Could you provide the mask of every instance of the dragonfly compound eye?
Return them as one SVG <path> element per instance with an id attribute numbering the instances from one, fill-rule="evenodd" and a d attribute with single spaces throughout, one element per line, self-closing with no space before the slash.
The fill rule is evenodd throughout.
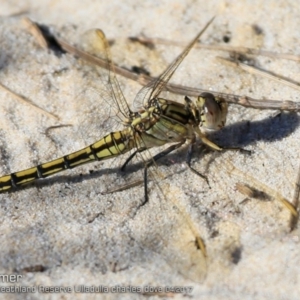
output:
<path id="1" fill-rule="evenodd" d="M 197 106 L 200 111 L 201 118 L 200 127 L 205 130 L 218 130 L 225 126 L 228 106 L 224 99 L 215 97 L 213 94 L 207 93 L 202 93 L 197 100 Z"/>

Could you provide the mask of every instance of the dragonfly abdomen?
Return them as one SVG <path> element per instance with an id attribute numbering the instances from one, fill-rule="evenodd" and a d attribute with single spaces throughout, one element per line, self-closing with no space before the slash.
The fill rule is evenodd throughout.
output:
<path id="1" fill-rule="evenodd" d="M 87 147 L 49 162 L 44 163 L 28 169 L 0 177 L 0 192 L 5 192 L 11 189 L 31 182 L 38 179 L 47 177 L 67 169 L 73 168 L 83 164 L 97 160 L 102 160 L 111 158 L 125 153 L 129 151 L 134 147 L 134 143 L 132 141 L 131 136 L 127 129 L 111 133 L 110 133 L 98 141 Z"/>

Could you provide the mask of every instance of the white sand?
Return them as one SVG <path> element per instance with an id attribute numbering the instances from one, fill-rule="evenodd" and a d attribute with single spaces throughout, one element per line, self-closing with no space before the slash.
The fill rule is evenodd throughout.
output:
<path id="1" fill-rule="evenodd" d="M 134 168 L 126 177 L 117 172 L 121 160 L 91 164 L 65 172 L 19 191 L 0 195 L 0 274 L 23 274 L 22 280 L 18 284 L 24 286 L 105 286 L 112 287 L 118 285 L 140 287 L 193 286 L 193 299 L 297 299 L 299 295 L 299 230 L 288 232 L 289 213 L 277 200 L 265 201 L 254 199 L 241 203 L 247 196 L 241 194 L 234 186 L 239 182 L 250 183 L 253 178 L 287 198 L 292 200 L 299 163 L 299 115 L 284 113 L 274 118 L 275 111 L 250 109 L 232 105 L 229 110 L 228 127 L 211 138 L 221 145 L 243 147 L 254 152 L 251 156 L 236 152 L 194 154 L 193 167 L 207 174 L 212 189 L 184 166 L 185 153 L 184 149 L 163 159 L 158 169 L 169 176 L 161 183 L 167 197 L 156 197 L 159 190 L 150 185 L 150 202 L 138 210 L 143 198 L 143 187 L 139 186 L 125 191 L 103 196 L 101 192 L 142 176 L 142 171 Z M 110 130 L 96 114 L 95 108 L 102 108 L 101 97 L 94 103 L 78 92 L 90 79 L 71 55 L 56 56 L 53 52 L 40 49 L 21 21 L 26 16 L 51 27 L 68 41 L 78 41 L 80 34 L 89 28 L 100 27 L 110 39 L 116 39 L 112 49 L 113 60 L 122 67 L 142 66 L 156 77 L 177 56 L 182 48 L 158 45 L 152 50 L 138 44 L 128 43 L 126 37 L 143 35 L 179 41 L 186 45 L 213 15 L 219 15 L 202 38 L 202 42 L 224 45 L 223 36 L 229 36 L 231 46 L 243 46 L 277 52 L 297 54 L 299 50 L 299 5 L 294 1 L 240 1 L 236 4 L 232 1 L 151 1 L 146 2 L 94 1 L 0 1 L 0 35 L 1 41 L 0 82 L 50 112 L 59 116 L 60 121 L 49 118 L 27 105 L 20 103 L 0 90 L 0 141 L 1 174 L 18 171 L 72 152 L 100 138 Z M 286 86 L 224 65 L 215 59 L 216 55 L 228 57 L 228 53 L 208 50 L 193 50 L 170 81 L 190 86 L 259 98 L 300 100 L 297 91 Z M 300 77 L 297 62 L 260 56 L 255 58 L 258 66 L 298 81 Z M 201 253 L 194 248 L 194 238 L 188 222 L 201 234 L 206 244 L 208 255 L 206 264 Z M 124 78 L 119 78 L 126 97 L 132 100 L 141 86 Z M 98 297 L 95 293 L 50 293 L 46 297 L 56 299 Z M 107 293 L 106 298 L 138 298 L 143 296 L 135 293 Z M 49 136 L 45 135 L 46 128 L 60 124 L 70 124 L 74 126 L 51 130 Z M 40 265 L 45 267 L 44 272 L 23 272 L 25 268 Z M 231 163 L 242 173 L 241 177 L 236 176 L 228 169 Z M 186 211 L 186 217 L 175 208 L 175 204 Z M 262 29 L 261 35 L 254 31 L 253 24 Z M 176 299 L 185 297 L 181 292 Z"/>

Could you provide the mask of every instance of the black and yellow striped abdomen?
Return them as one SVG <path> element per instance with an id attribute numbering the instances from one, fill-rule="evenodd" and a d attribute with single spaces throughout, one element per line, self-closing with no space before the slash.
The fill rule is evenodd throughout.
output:
<path id="1" fill-rule="evenodd" d="M 83 164 L 97 160 L 105 160 L 125 153 L 131 150 L 135 145 L 131 137 L 130 129 L 124 129 L 126 130 L 111 133 L 105 136 L 105 137 L 85 148 L 70 154 L 46 163 L 41 164 L 31 168 L 0 177 L 0 192 L 5 192 L 11 189 L 31 182 L 37 179 L 47 177 L 67 169 L 73 168 Z"/>
<path id="2" fill-rule="evenodd" d="M 186 126 L 189 114 L 185 110 L 183 105 L 167 100 L 160 99 L 158 102 L 161 107 L 159 116 L 157 113 L 157 105 L 150 107 L 143 112 L 137 114 L 130 125 L 125 130 L 110 133 L 100 140 L 92 144 L 87 147 L 49 162 L 44 163 L 28 169 L 0 177 L 0 193 L 26 184 L 38 179 L 50 176 L 62 171 L 76 167 L 83 164 L 97 160 L 99 161 L 112 158 L 125 153 L 133 149 L 142 150 L 161 146 L 167 143 L 180 141 L 187 138 L 189 126 Z"/>

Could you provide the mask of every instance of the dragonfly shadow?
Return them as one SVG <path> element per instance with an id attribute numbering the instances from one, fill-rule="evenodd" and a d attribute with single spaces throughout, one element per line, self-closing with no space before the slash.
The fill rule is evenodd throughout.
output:
<path id="1" fill-rule="evenodd" d="M 300 123 L 300 117 L 297 113 L 291 112 L 282 112 L 276 116 L 257 121 L 247 121 L 239 122 L 226 126 L 221 130 L 208 135 L 209 140 L 224 148 L 244 148 L 256 142 L 261 141 L 269 142 L 269 143 L 281 140 L 289 135 L 296 130 Z M 187 150 L 184 146 L 166 156 L 167 159 L 162 158 L 158 163 L 160 165 L 169 165 L 171 161 L 181 163 L 185 161 Z M 197 150 L 194 151 L 193 157 L 197 157 Z M 205 155 L 205 151 L 198 155 Z M 223 152 L 217 152 L 220 154 Z"/>
<path id="2" fill-rule="evenodd" d="M 258 141 L 273 142 L 281 140 L 289 135 L 296 130 L 300 123 L 300 117 L 297 113 L 291 112 L 283 112 L 273 117 L 268 118 L 258 121 L 245 121 L 236 123 L 225 127 L 220 131 L 215 133 L 210 136 L 212 140 L 222 147 L 245 147 Z"/>
<path id="3" fill-rule="evenodd" d="M 221 130 L 208 135 L 209 140 L 224 148 L 245 148 L 250 145 L 252 145 L 259 141 L 264 141 L 270 143 L 281 140 L 294 132 L 300 123 L 300 116 L 294 112 L 282 112 L 276 116 L 257 121 L 245 121 L 239 122 L 226 126 Z M 163 159 L 159 160 L 158 165 L 170 165 L 170 162 L 176 162 L 180 164 L 186 160 L 187 147 L 180 147 L 177 151 L 172 153 L 167 156 L 167 159 Z M 193 158 L 202 157 L 208 153 L 207 151 L 201 151 L 195 150 L 193 154 Z M 180 168 L 182 169 L 176 171 L 175 173 L 185 172 L 187 170 Z M 215 151 L 217 155 L 222 155 L 222 152 Z M 210 151 L 214 151 L 208 147 Z"/>

